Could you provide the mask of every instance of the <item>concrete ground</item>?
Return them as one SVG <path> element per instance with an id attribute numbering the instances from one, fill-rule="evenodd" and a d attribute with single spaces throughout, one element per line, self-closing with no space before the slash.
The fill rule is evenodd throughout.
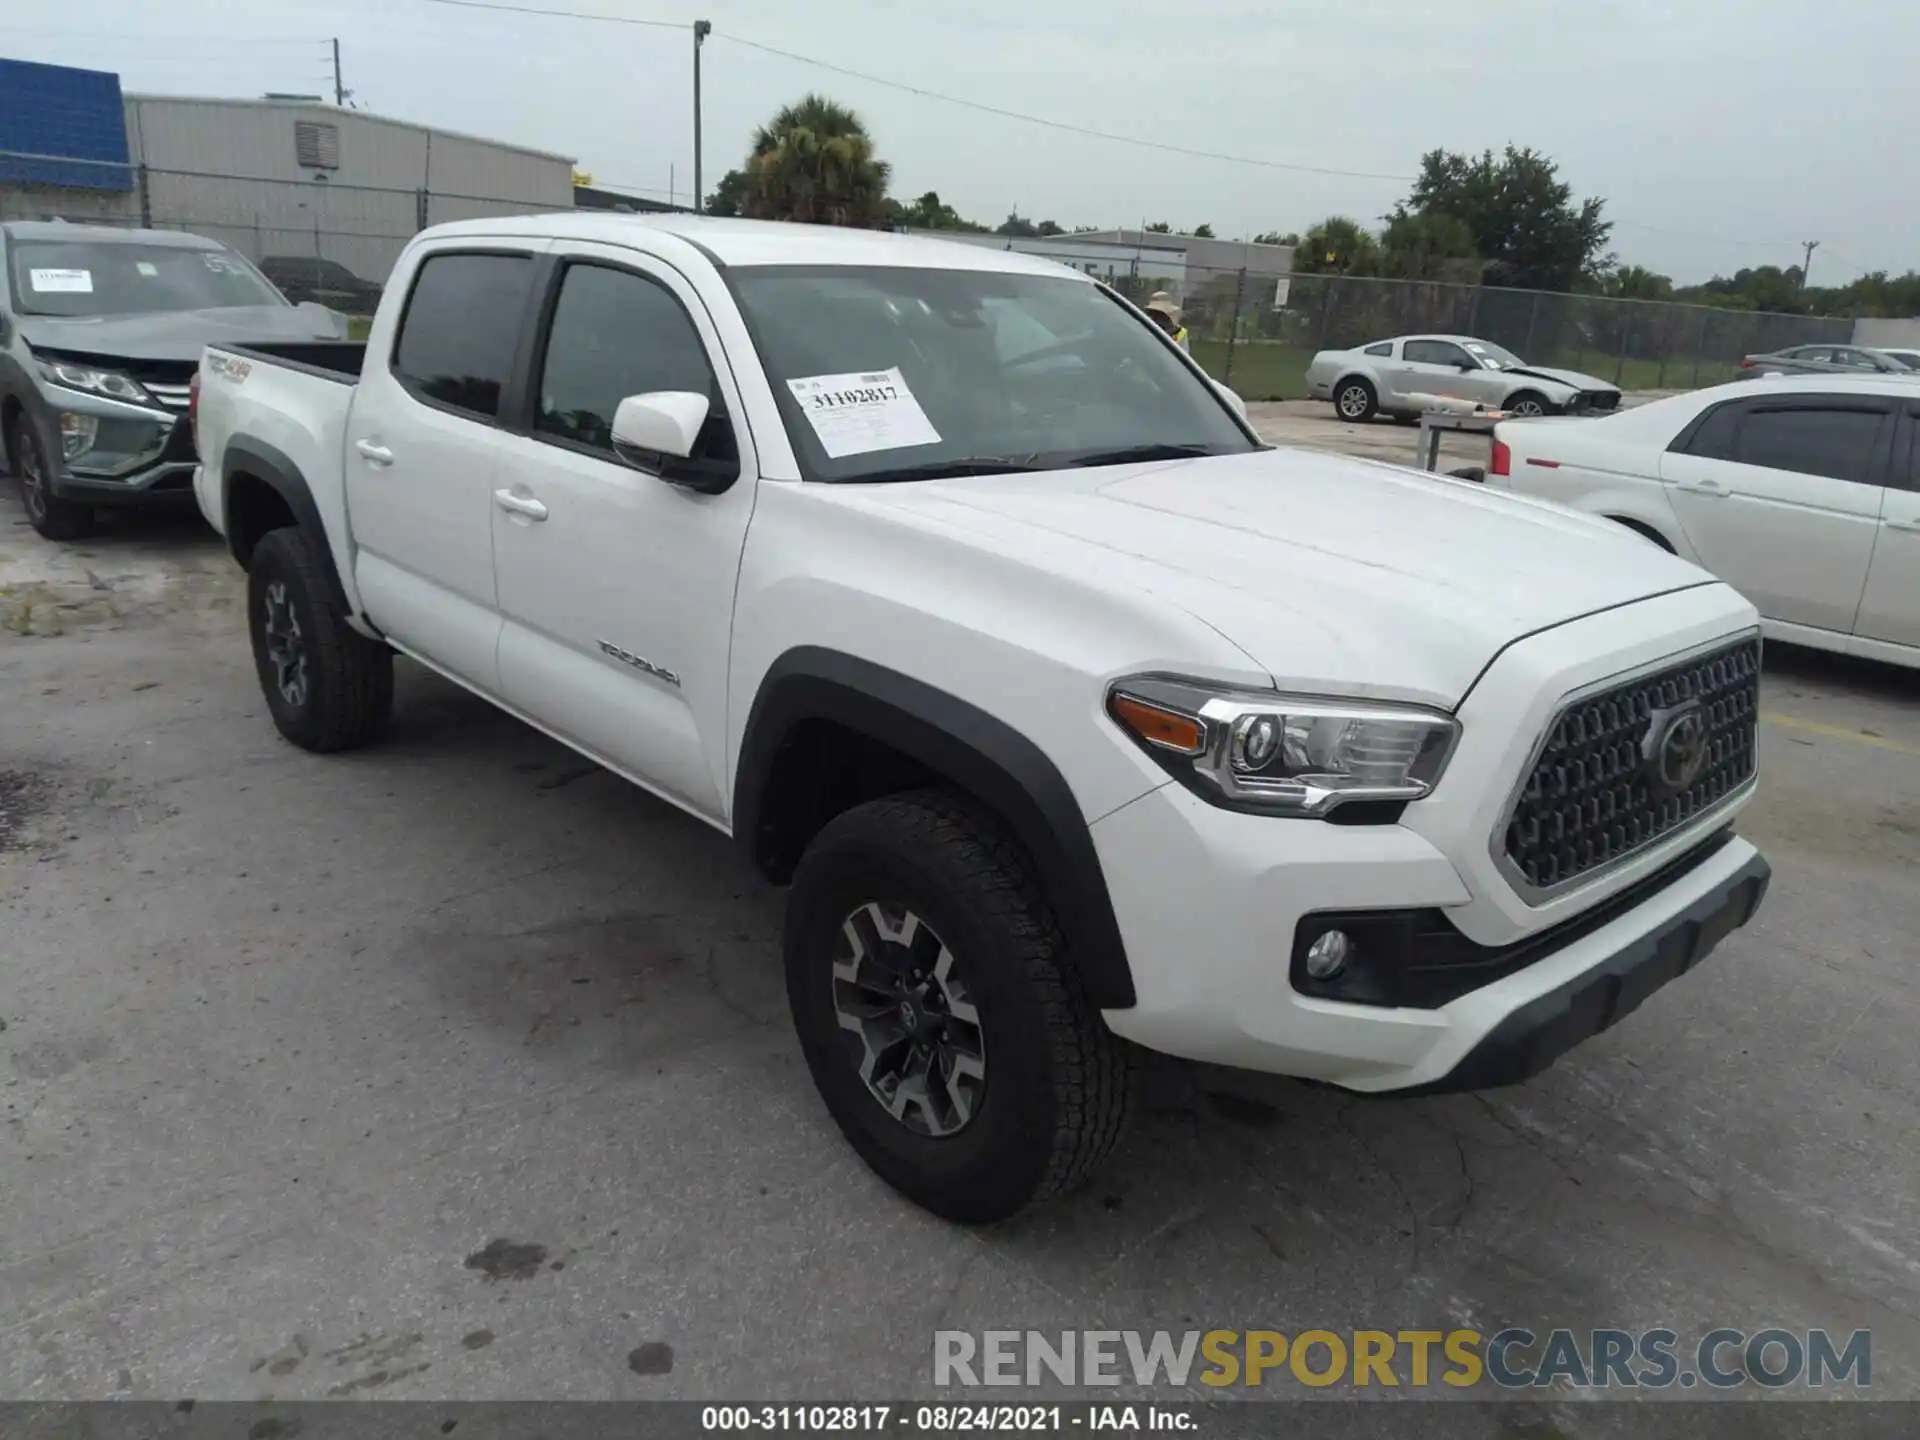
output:
<path id="1" fill-rule="evenodd" d="M 265 716 L 241 627 L 239 575 L 196 523 L 133 522 L 65 551 L 32 536 L 7 485 L 0 517 L 0 1398 L 896 1397 L 928 1394 L 934 1329 L 1619 1327 L 1872 1329 L 1875 1392 L 1920 1398 L 1920 999 L 1913 936 L 1920 931 L 1920 678 L 1773 650 L 1766 680 L 1762 794 L 1741 824 L 1777 867 L 1768 906 L 1701 968 L 1527 1086 L 1479 1095 L 1385 1102 L 1254 1076 L 1157 1068 L 1139 1124 L 1110 1169 L 1082 1194 L 1002 1228 L 960 1231 L 903 1203 L 852 1157 L 815 1097 L 787 1024 L 776 946 L 783 897 L 748 875 L 725 840 L 409 664 L 392 740 L 348 757 L 314 758 L 279 741 Z M 1533 1434 L 1623 1433 L 1617 1411 L 1565 1402 Z"/>

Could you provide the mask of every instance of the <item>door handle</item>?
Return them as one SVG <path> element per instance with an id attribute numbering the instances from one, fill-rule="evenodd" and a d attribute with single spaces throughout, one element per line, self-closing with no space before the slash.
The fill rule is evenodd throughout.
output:
<path id="1" fill-rule="evenodd" d="M 1710 480 L 1698 480 L 1684 483 L 1680 487 L 1690 492 L 1716 498 L 1727 498 L 1731 493 L 1717 482 Z"/>
<path id="2" fill-rule="evenodd" d="M 1883 522 L 1890 529 L 1906 532 L 1920 532 L 1920 520 L 1898 520 L 1888 519 Z"/>
<path id="3" fill-rule="evenodd" d="M 358 440 L 355 447 L 360 456 L 371 464 L 378 466 L 387 466 L 393 462 L 393 452 L 386 447 L 365 439 Z"/>
<path id="4" fill-rule="evenodd" d="M 494 498 L 497 506 L 504 511 L 521 516 L 533 521 L 545 521 L 550 512 L 544 504 L 533 497 L 517 494 L 513 490 L 503 489 L 494 491 Z"/>

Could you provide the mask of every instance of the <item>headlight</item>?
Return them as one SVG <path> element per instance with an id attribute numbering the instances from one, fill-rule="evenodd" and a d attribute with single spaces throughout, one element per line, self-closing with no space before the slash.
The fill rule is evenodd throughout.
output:
<path id="1" fill-rule="evenodd" d="M 139 384 L 126 375 L 63 360 L 42 357 L 37 361 L 42 375 L 53 383 L 72 389 L 93 393 L 136 404 L 151 405 L 156 403 Z"/>
<path id="2" fill-rule="evenodd" d="M 1319 816 L 1351 800 L 1412 801 L 1429 793 L 1443 771 L 1459 734 L 1459 723 L 1447 713 L 1411 706 L 1227 689 L 1166 677 L 1144 677 L 1118 682 L 1109 692 L 1108 713 L 1166 768 L 1215 803 L 1285 815 Z"/>

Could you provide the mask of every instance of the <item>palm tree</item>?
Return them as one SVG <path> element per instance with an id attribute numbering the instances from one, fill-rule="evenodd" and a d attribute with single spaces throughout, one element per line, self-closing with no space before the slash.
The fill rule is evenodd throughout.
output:
<path id="1" fill-rule="evenodd" d="M 824 97 L 812 93 L 785 107 L 756 131 L 746 166 L 745 212 L 752 217 L 869 228 L 883 224 L 890 165 L 875 158 L 872 139 L 854 112 Z"/>

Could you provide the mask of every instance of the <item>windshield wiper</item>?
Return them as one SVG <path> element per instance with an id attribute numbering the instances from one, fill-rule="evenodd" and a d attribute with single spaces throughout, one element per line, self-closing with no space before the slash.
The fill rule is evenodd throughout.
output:
<path id="1" fill-rule="evenodd" d="M 840 483 L 892 483 L 997 474 L 1024 473 L 1039 469 L 1032 456 L 1019 460 L 993 456 L 983 456 L 928 463 L 922 465 L 896 468 L 849 477 Z"/>
<path id="2" fill-rule="evenodd" d="M 1201 457 L 1219 453 L 1213 446 L 1202 444 L 1181 444 L 1151 443 L 1076 456 L 1065 463 L 1075 467 L 1081 467 Z"/>

